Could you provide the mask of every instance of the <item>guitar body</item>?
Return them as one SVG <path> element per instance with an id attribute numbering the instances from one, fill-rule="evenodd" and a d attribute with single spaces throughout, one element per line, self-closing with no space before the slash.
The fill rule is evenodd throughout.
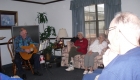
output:
<path id="1" fill-rule="evenodd" d="M 25 60 L 29 60 L 32 56 L 32 55 L 37 53 L 38 51 L 35 45 L 33 44 L 28 45 L 30 46 L 23 46 L 20 48 L 25 49 L 29 49 L 33 52 L 32 53 L 20 52 L 20 56 Z"/>

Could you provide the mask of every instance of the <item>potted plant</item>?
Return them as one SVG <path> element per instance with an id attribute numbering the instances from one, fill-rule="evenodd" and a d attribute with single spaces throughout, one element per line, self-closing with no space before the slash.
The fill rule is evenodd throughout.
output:
<path id="1" fill-rule="evenodd" d="M 40 38 L 40 39 L 42 42 L 46 40 L 48 40 L 48 43 L 46 44 L 48 44 L 44 50 L 43 49 L 43 54 L 48 57 L 46 59 L 48 60 L 49 57 L 50 59 L 50 55 L 51 56 L 53 52 L 52 52 L 54 45 L 54 43 L 50 42 L 50 37 L 51 35 L 56 36 L 55 28 L 51 26 L 47 26 L 47 28 L 45 28 L 43 33 L 41 33 Z"/>
<path id="2" fill-rule="evenodd" d="M 44 28 L 44 24 L 48 22 L 48 20 L 45 12 L 41 13 L 39 11 L 37 16 L 38 22 L 39 24 L 43 24 L 43 29 L 45 30 L 41 33 L 40 34 L 40 40 L 43 42 L 47 40 L 48 40 L 47 44 L 48 44 L 45 49 L 44 49 L 42 53 L 43 53 L 44 56 L 48 56 L 46 58 L 48 61 L 48 57 L 49 59 L 52 54 L 52 50 L 53 50 L 54 43 L 50 42 L 50 37 L 51 35 L 56 36 L 55 28 L 51 26 L 46 26 L 48 27 Z M 46 44 L 46 43 L 45 42 L 45 44 Z"/>
<path id="3" fill-rule="evenodd" d="M 43 24 L 43 30 L 44 28 L 44 24 L 48 22 L 47 16 L 45 12 L 41 13 L 39 11 L 37 15 L 38 23 L 39 24 Z"/>

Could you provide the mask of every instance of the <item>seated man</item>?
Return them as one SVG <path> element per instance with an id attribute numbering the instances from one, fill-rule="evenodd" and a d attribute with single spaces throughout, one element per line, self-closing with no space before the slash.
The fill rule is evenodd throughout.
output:
<path id="1" fill-rule="evenodd" d="M 27 46 L 31 44 L 36 44 L 32 41 L 31 37 L 27 36 L 27 32 L 26 29 L 22 28 L 20 30 L 20 35 L 15 38 L 14 43 L 15 57 L 15 62 L 17 69 L 18 67 L 19 76 L 21 76 L 21 78 L 25 79 L 26 77 L 24 70 L 22 68 L 22 63 L 21 65 L 22 59 L 19 53 L 21 52 L 25 52 L 29 53 L 32 51 L 30 49 L 26 49 L 24 50 L 20 48 L 23 46 Z M 43 74 L 39 73 L 40 65 L 40 59 L 39 61 L 40 55 L 38 54 L 34 54 L 33 53 L 32 58 L 34 62 L 34 75 L 42 76 L 41 75 Z"/>
<path id="2" fill-rule="evenodd" d="M 139 43 L 140 35 L 140 19 L 138 17 L 131 13 L 127 12 L 121 12 L 117 14 L 111 22 L 110 24 L 108 37 L 110 44 L 109 43 L 109 48 L 105 53 L 103 56 L 103 62 L 105 67 L 99 77 L 98 80 L 140 80 L 140 47 Z"/>
<path id="3" fill-rule="evenodd" d="M 100 34 L 98 38 L 99 39 L 97 39 L 91 44 L 87 53 L 85 56 L 84 62 L 85 68 L 85 70 L 83 74 L 85 74 L 89 73 L 89 74 L 93 72 L 94 60 L 94 58 L 100 54 L 101 54 L 102 50 L 106 48 L 107 46 L 107 42 L 105 40 L 105 34 Z M 90 68 L 89 72 L 88 73 L 88 68 Z"/>
<path id="4" fill-rule="evenodd" d="M 69 56 L 68 60 L 69 66 L 66 70 L 66 71 L 70 71 L 74 70 L 73 63 L 73 58 L 74 56 L 79 54 L 82 55 L 87 53 L 88 41 L 87 39 L 83 37 L 83 33 L 82 32 L 78 32 L 78 37 L 79 39 L 74 42 L 76 43 L 73 43 L 71 48 L 69 52 Z"/>

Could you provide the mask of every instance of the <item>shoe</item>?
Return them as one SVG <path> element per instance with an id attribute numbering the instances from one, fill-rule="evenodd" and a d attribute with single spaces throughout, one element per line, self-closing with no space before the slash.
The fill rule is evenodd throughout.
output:
<path id="1" fill-rule="evenodd" d="M 89 71 L 84 71 L 83 75 L 84 74 L 87 74 L 88 72 Z"/>
<path id="2" fill-rule="evenodd" d="M 73 65 L 74 61 L 75 60 L 71 59 L 70 64 Z"/>
<path id="3" fill-rule="evenodd" d="M 73 68 L 75 67 L 71 66 L 66 69 L 64 70 L 69 71 L 73 71 L 75 69 Z"/>
<path id="4" fill-rule="evenodd" d="M 94 73 L 93 72 L 93 71 L 89 71 L 88 74 Z"/>
<path id="5" fill-rule="evenodd" d="M 22 74 L 21 78 L 24 80 L 27 79 L 26 74 Z"/>
<path id="6" fill-rule="evenodd" d="M 38 71 L 33 73 L 35 74 L 33 75 L 41 76 L 44 74 L 38 72 Z"/>

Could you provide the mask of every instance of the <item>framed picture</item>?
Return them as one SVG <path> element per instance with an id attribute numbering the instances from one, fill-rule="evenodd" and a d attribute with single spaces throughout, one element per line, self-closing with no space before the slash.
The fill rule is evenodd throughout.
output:
<path id="1" fill-rule="evenodd" d="M 4 11 L 0 10 L 0 29 L 11 29 L 12 26 L 17 26 L 18 22 L 17 21 L 17 12 L 15 11 Z"/>

